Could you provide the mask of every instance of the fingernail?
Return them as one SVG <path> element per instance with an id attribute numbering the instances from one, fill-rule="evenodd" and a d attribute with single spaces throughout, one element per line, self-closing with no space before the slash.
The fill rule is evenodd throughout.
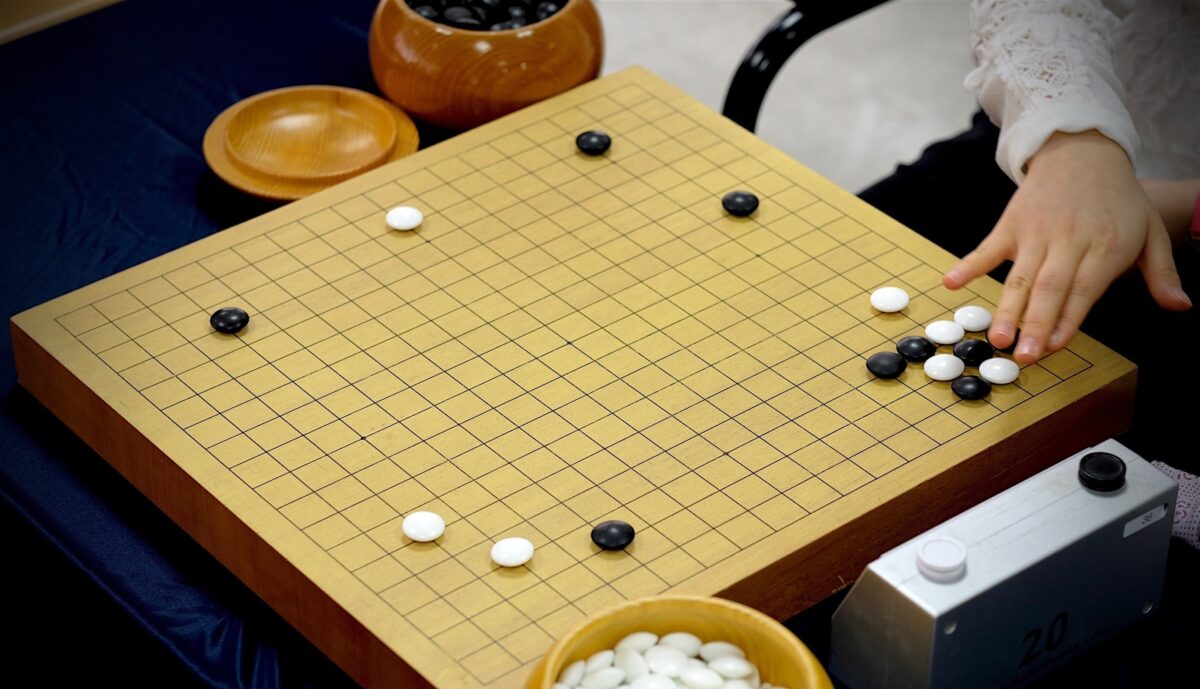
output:
<path id="1" fill-rule="evenodd" d="M 1174 287 L 1171 291 L 1177 298 L 1185 303 L 1189 306 L 1191 306 L 1192 302 L 1184 290 L 1180 287 Z"/>
<path id="2" fill-rule="evenodd" d="M 1052 332 L 1050 339 L 1050 345 L 1053 347 L 1059 346 L 1064 338 L 1064 334 L 1062 330 L 1056 327 Z"/>
<path id="3" fill-rule="evenodd" d="M 959 273 L 955 268 L 945 274 L 944 279 L 953 282 L 959 282 Z"/>
<path id="4" fill-rule="evenodd" d="M 1036 357 L 1040 352 L 1040 348 L 1037 342 L 1031 338 L 1025 337 L 1019 345 L 1017 353 L 1020 354 Z"/>

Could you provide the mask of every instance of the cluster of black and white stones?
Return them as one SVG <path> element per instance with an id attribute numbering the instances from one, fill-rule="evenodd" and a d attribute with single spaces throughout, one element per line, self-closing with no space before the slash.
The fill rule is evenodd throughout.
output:
<path id="1" fill-rule="evenodd" d="M 554 689 L 781 689 L 761 680 L 757 667 L 747 659 L 744 650 L 733 644 L 720 640 L 704 642 L 694 634 L 682 631 L 659 636 L 646 630 L 627 635 L 612 649 L 600 651 L 585 659 L 579 659 L 567 665 L 559 675 Z"/>
<path id="2" fill-rule="evenodd" d="M 406 0 L 407 4 L 418 14 L 432 21 L 456 28 L 479 31 L 498 31 L 518 29 L 549 18 L 560 11 L 569 0 Z"/>
<path id="3" fill-rule="evenodd" d="M 907 336 L 898 341 L 895 352 L 878 352 L 868 357 L 866 367 L 877 378 L 889 379 L 897 378 L 906 370 L 908 363 L 921 363 L 927 376 L 934 381 L 950 381 L 952 391 L 964 400 L 980 400 L 990 394 L 992 386 L 1013 383 L 1019 375 L 1019 366 L 1010 359 L 997 356 L 997 349 L 985 339 L 967 339 L 966 333 L 986 331 L 992 322 L 992 314 L 983 307 L 970 305 L 959 308 L 954 315 L 954 320 L 940 320 L 927 324 L 923 336 Z M 881 287 L 871 295 L 872 307 L 886 313 L 898 312 L 907 307 L 910 298 L 900 287 Z M 938 353 L 939 346 L 952 346 L 952 353 Z M 979 375 L 965 375 L 968 368 L 976 368 Z"/>

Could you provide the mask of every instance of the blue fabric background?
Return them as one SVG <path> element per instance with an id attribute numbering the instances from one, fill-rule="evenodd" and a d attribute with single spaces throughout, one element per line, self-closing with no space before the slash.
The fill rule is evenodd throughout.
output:
<path id="1" fill-rule="evenodd" d="M 374 0 L 262 2 L 130 0 L 0 47 L 0 128 L 5 140 L 0 167 L 0 209 L 3 219 L 0 256 L 0 301 L 5 317 L 274 208 L 228 187 L 208 170 L 200 146 L 205 129 L 217 114 L 236 101 L 268 89 L 297 84 L 332 83 L 375 91 L 365 46 Z M 16 385 L 9 332 L 5 327 L 0 338 L 0 395 L 5 413 L 0 419 L 0 496 L 36 536 L 19 541 L 41 557 L 61 558 L 32 584 L 41 600 L 13 602 L 43 609 L 55 620 L 51 631 L 64 645 L 110 645 L 131 665 L 139 665 L 143 648 L 126 639 L 80 638 L 73 633 L 89 616 L 109 614 L 96 597 L 110 597 L 136 624 L 113 632 L 123 635 L 145 630 L 205 684 L 227 687 L 353 687 L 353 683 Z M 88 677 L 88 668 L 69 664 L 46 677 Z M 36 549 L 47 539 L 66 556 Z M 72 589 L 95 586 L 103 593 L 90 596 Z M 73 566 L 86 576 L 57 573 Z M 93 632 L 103 634 L 111 623 L 102 621 Z M 62 660 L 81 658 L 75 651 Z"/>

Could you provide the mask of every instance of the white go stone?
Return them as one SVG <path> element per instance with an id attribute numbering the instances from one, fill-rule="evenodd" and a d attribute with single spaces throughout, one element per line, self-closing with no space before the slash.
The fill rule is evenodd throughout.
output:
<path id="1" fill-rule="evenodd" d="M 553 689 L 573 689 L 567 685 L 560 682 L 556 682 L 553 686 Z"/>
<path id="2" fill-rule="evenodd" d="M 756 673 L 756 667 L 744 658 L 733 656 L 724 656 L 715 659 L 709 663 L 709 667 L 718 674 L 728 679 L 747 679 Z"/>
<path id="3" fill-rule="evenodd" d="M 608 667 L 586 674 L 579 685 L 583 689 L 615 689 L 625 680 L 625 675 L 623 671 L 618 668 L 612 667 Z"/>
<path id="4" fill-rule="evenodd" d="M 534 548 L 531 542 L 526 539 L 518 537 L 509 537 L 496 542 L 491 549 L 491 558 L 496 564 L 506 567 L 518 567 L 528 562 L 533 556 Z"/>
<path id="5" fill-rule="evenodd" d="M 1015 361 L 998 357 L 989 359 L 981 363 L 979 367 L 980 376 L 991 384 L 1008 384 L 1014 382 L 1019 377 L 1019 367 Z"/>
<path id="6" fill-rule="evenodd" d="M 961 376 L 965 368 L 965 364 L 962 359 L 950 354 L 938 354 L 931 357 L 924 362 L 924 371 L 929 378 L 938 381 L 950 381 Z"/>
<path id="7" fill-rule="evenodd" d="M 684 652 L 685 656 L 694 657 L 698 656 L 702 642 L 696 635 L 685 632 L 674 632 L 663 636 L 659 641 L 659 644 L 677 648 Z"/>
<path id="8" fill-rule="evenodd" d="M 559 676 L 558 682 L 572 688 L 577 686 L 584 676 L 586 672 L 586 664 L 584 660 L 578 660 L 565 667 Z"/>
<path id="9" fill-rule="evenodd" d="M 398 206 L 389 210 L 386 215 L 386 223 L 391 229 L 405 231 L 416 229 L 423 222 L 423 215 L 421 211 L 415 208 L 408 206 Z"/>
<path id="10" fill-rule="evenodd" d="M 685 653 L 679 649 L 672 646 L 657 645 L 646 650 L 644 657 L 651 673 L 673 678 L 678 676 L 686 668 L 688 659 Z"/>
<path id="11" fill-rule="evenodd" d="M 690 689 L 720 689 L 724 684 L 724 679 L 716 672 L 710 668 L 706 667 L 688 667 L 681 674 L 679 679 L 682 684 Z"/>
<path id="12" fill-rule="evenodd" d="M 630 684 L 630 689 L 678 689 L 678 684 L 671 678 L 660 675 L 650 674 L 638 678 Z"/>
<path id="13" fill-rule="evenodd" d="M 985 308 L 975 305 L 970 305 L 959 308 L 954 315 L 954 321 L 964 328 L 967 332 L 980 332 L 986 330 L 991 325 L 992 319 L 991 313 Z"/>
<path id="14" fill-rule="evenodd" d="M 703 660 L 699 658 L 689 658 L 688 663 L 688 667 L 702 667 L 707 668 L 707 663 Z"/>
<path id="15" fill-rule="evenodd" d="M 723 689 L 759 689 L 746 679 L 730 679 L 732 680 L 727 680 L 723 686 Z"/>
<path id="16" fill-rule="evenodd" d="M 586 662 L 586 673 L 591 673 L 604 668 L 613 666 L 616 653 L 612 650 L 603 650 L 592 655 Z"/>
<path id="17" fill-rule="evenodd" d="M 965 334 L 964 327 L 954 321 L 942 321 L 931 322 L 925 329 L 926 337 L 933 342 L 940 345 L 952 345 L 962 340 Z"/>
<path id="18" fill-rule="evenodd" d="M 642 654 L 635 650 L 627 648 L 616 652 L 613 665 L 623 670 L 626 674 L 626 681 L 630 682 L 642 676 L 649 674 L 648 666 Z"/>
<path id="19" fill-rule="evenodd" d="M 628 649 L 641 653 L 655 645 L 658 640 L 658 636 L 652 633 L 644 631 L 638 631 L 630 634 L 617 643 L 614 650 L 619 651 Z"/>
<path id="20" fill-rule="evenodd" d="M 735 656 L 741 658 L 745 657 L 744 651 L 740 648 L 728 642 L 722 641 L 713 641 L 702 645 L 700 652 L 700 657 L 709 663 L 719 658 L 729 656 Z"/>
<path id="21" fill-rule="evenodd" d="M 870 300 L 871 304 L 876 310 L 887 313 L 898 312 L 907 307 L 910 301 L 909 295 L 903 289 L 892 286 L 887 286 L 876 289 L 871 295 Z"/>
<path id="22" fill-rule="evenodd" d="M 442 517 L 432 512 L 424 511 L 417 511 L 406 516 L 402 523 L 402 532 L 411 540 L 421 542 L 428 542 L 433 541 L 440 537 L 445 532 L 445 523 Z"/>

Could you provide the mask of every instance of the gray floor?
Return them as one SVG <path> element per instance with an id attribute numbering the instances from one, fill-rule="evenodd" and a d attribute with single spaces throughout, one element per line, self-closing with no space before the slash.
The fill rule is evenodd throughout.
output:
<path id="1" fill-rule="evenodd" d="M 898 162 L 913 159 L 927 143 L 963 130 L 976 107 L 974 97 L 962 87 L 962 80 L 971 67 L 966 0 L 894 0 L 812 39 L 795 54 L 778 76 L 766 101 L 757 131 L 761 137 L 842 186 L 856 191 L 890 172 Z M 597 0 L 606 31 L 605 73 L 640 63 L 719 111 L 727 85 L 744 52 L 755 42 L 760 33 L 792 4 L 784 0 Z"/>

